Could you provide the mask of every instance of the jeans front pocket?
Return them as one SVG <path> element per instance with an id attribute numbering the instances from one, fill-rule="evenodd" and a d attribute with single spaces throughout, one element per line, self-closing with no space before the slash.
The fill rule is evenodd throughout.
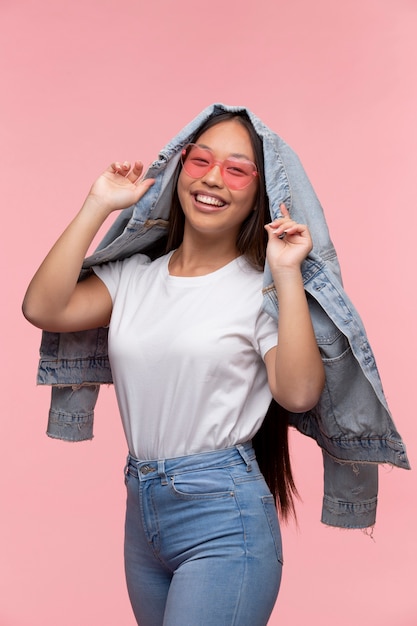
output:
<path id="1" fill-rule="evenodd" d="M 206 469 L 175 474 L 169 477 L 172 490 L 177 497 L 190 500 L 201 499 L 206 500 L 222 498 L 229 498 L 234 495 L 233 483 L 228 472 L 223 469 L 215 468 L 213 469 Z"/>

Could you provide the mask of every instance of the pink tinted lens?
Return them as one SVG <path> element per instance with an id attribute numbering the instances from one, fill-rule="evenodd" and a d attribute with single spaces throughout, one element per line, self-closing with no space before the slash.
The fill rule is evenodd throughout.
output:
<path id="1" fill-rule="evenodd" d="M 191 144 L 184 149 L 182 159 L 184 168 L 189 175 L 194 178 L 199 178 L 205 175 L 214 165 L 214 157 L 210 151 Z"/>
<path id="2" fill-rule="evenodd" d="M 255 164 L 248 160 L 231 157 L 222 162 L 216 161 L 211 151 L 200 147 L 194 144 L 191 144 L 183 150 L 182 157 L 183 166 L 188 175 L 194 178 L 198 178 L 202 177 L 215 165 L 219 165 L 223 179 L 226 185 L 232 189 L 242 189 L 249 185 L 257 175 Z"/>

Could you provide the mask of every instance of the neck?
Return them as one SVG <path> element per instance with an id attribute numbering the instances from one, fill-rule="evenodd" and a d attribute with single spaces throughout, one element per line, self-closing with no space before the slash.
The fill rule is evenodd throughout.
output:
<path id="1" fill-rule="evenodd" d="M 201 276 L 215 271 L 229 263 L 240 255 L 234 242 L 218 240 L 207 241 L 206 236 L 198 240 L 184 236 L 184 240 L 179 247 L 173 254 L 170 259 L 169 268 L 171 275 L 182 276 Z"/>

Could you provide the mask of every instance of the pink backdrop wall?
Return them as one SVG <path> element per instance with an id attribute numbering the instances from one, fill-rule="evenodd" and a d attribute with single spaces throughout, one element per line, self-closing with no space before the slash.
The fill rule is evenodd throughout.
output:
<path id="1" fill-rule="evenodd" d="M 93 179 L 112 160 L 141 158 L 146 164 L 178 130 L 208 104 L 217 101 L 248 106 L 296 148 L 323 203 L 344 272 L 345 285 L 364 319 L 396 423 L 407 443 L 412 464 L 416 466 L 416 324 L 413 263 L 416 254 L 417 88 L 417 3 L 413 0 L 356 0 L 346 3 L 329 0 L 246 0 L 197 4 L 188 0 L 126 0 L 120 4 L 106 0 L 19 0 L 1 0 L 0 13 L 1 244 L 4 283 L 1 313 L 2 387 L 0 582 L 0 626 L 130 626 L 134 624 L 123 580 L 122 543 L 124 492 L 122 477 L 125 447 L 112 389 L 102 389 L 97 410 L 94 442 L 75 445 L 50 440 L 44 435 L 50 390 L 34 386 L 40 333 L 23 320 L 19 307 L 28 280 L 48 248 L 78 208 Z M 333 530 L 319 524 L 322 481 L 320 452 L 314 443 L 293 434 L 294 469 L 303 501 L 298 507 L 299 529 L 284 527 L 285 568 L 282 588 L 270 625 L 411 626 L 417 623 L 416 568 L 417 554 L 416 473 L 382 468 L 378 520 L 373 541 L 362 533 Z"/>

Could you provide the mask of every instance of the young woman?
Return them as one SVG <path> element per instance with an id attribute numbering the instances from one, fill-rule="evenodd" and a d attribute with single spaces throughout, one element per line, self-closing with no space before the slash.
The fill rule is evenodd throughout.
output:
<path id="1" fill-rule="evenodd" d="M 315 338 L 300 268 L 313 246 L 308 227 L 293 220 L 282 203 L 281 217 L 271 222 L 265 188 L 261 142 L 246 114 L 227 112 L 208 119 L 182 150 L 170 212 L 167 253 L 151 261 L 142 254 L 94 267 L 94 273 L 79 282 L 80 271 L 89 245 L 108 215 L 137 203 L 151 188 L 155 179 L 142 179 L 142 163 L 113 163 L 94 183 L 79 213 L 54 245 L 30 283 L 22 308 L 29 322 L 50 332 L 71 332 L 109 325 L 109 353 L 112 372 L 129 450 L 126 472 L 127 506 L 125 534 L 125 558 L 128 589 L 136 619 L 141 626 L 265 626 L 273 608 L 281 580 L 282 550 L 275 501 L 260 471 L 251 442 L 260 429 L 272 398 L 287 411 L 299 413 L 315 407 L 324 386 L 324 369 Z M 279 325 L 262 310 L 262 287 L 265 258 L 271 271 L 279 305 Z M 281 507 L 289 511 L 291 478 L 287 467 Z"/>

